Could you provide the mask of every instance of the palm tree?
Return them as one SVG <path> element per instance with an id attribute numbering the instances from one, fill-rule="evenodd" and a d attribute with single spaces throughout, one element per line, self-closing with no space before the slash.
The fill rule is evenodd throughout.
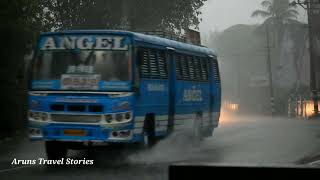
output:
<path id="1" fill-rule="evenodd" d="M 294 8 L 289 6 L 289 0 L 264 0 L 261 2 L 261 6 L 265 9 L 263 10 L 257 10 L 252 13 L 251 17 L 259 17 L 266 18 L 264 22 L 260 28 L 266 29 L 271 27 L 275 35 L 276 43 L 278 46 L 280 42 L 281 43 L 280 37 L 282 36 L 284 28 L 285 25 L 292 24 L 296 24 L 300 23 L 297 20 L 299 13 Z"/>
<path id="2" fill-rule="evenodd" d="M 271 55 L 274 63 L 270 64 L 270 68 L 269 72 L 272 76 L 270 82 L 274 78 L 278 78 L 276 73 L 271 73 L 275 70 L 280 71 L 279 66 L 280 55 L 282 50 L 282 46 L 281 46 L 284 41 L 285 30 L 290 30 L 288 25 L 295 24 L 301 24 L 297 20 L 299 13 L 294 8 L 289 5 L 290 4 L 289 0 L 263 0 L 260 5 L 264 8 L 261 10 L 257 10 L 252 13 L 251 17 L 261 17 L 265 19 L 262 25 L 258 27 L 257 31 L 259 31 L 268 34 L 273 34 L 273 41 L 271 38 L 271 42 L 273 42 L 273 47 Z M 284 102 L 282 93 L 281 94 L 282 90 L 278 89 L 274 91 L 276 99 L 276 104 L 280 105 Z M 276 106 L 277 111 L 281 109 L 281 106 Z M 270 36 L 267 35 L 268 41 Z M 274 87 L 271 85 L 271 90 Z"/>
<path id="3" fill-rule="evenodd" d="M 292 22 L 296 22 L 296 20 L 298 17 L 299 13 L 294 8 L 289 6 L 289 0 L 265 0 L 261 2 L 262 7 L 266 10 L 257 10 L 253 12 L 251 16 L 254 17 L 258 17 L 267 18 L 264 23 L 270 22 L 275 22 L 283 24 L 287 24 Z"/>

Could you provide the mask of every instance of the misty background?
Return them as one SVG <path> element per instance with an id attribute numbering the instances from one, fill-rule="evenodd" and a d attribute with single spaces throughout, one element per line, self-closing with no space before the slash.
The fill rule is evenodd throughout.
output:
<path id="1" fill-rule="evenodd" d="M 258 17 L 256 18 L 252 18 L 251 15 L 254 11 L 261 8 L 262 0 L 223 0 L 225 1 L 217 0 L 207 0 L 204 4 L 200 9 L 202 13 L 199 18 L 203 18 L 199 25 L 199 28 L 202 36 L 205 36 L 215 31 L 222 31 L 236 24 L 241 24 L 256 25 L 261 23 L 265 18 Z M 307 22 L 307 11 L 298 5 L 295 9 L 299 12 L 298 20 L 302 22 Z"/>
<path id="2" fill-rule="evenodd" d="M 309 82 L 308 63 L 308 40 L 306 24 L 306 12 L 300 7 L 289 7 L 290 0 L 272 0 L 268 1 L 258 0 L 164 0 L 160 1 L 154 0 L 86 0 L 75 1 L 67 0 L 2 0 L 0 4 L 1 23 L 0 27 L 1 45 L 1 57 L 0 76 L 2 85 L 0 94 L 3 106 L 1 110 L 3 123 L 0 129 L 0 136 L 7 137 L 23 132 L 26 125 L 27 89 L 31 58 L 35 47 L 37 38 L 40 32 L 76 29 L 115 29 L 135 31 L 147 30 L 149 31 L 160 30 L 183 36 L 184 29 L 192 28 L 201 32 L 203 44 L 215 50 L 218 55 L 222 82 L 223 102 L 235 105 L 231 110 L 236 110 L 243 113 L 249 113 L 270 114 L 270 87 L 267 60 L 268 55 L 271 61 L 271 69 L 273 82 L 272 87 L 274 94 L 277 114 L 286 116 L 288 98 L 293 94 L 302 94 L 308 91 Z"/>
<path id="3" fill-rule="evenodd" d="M 271 93 L 270 85 L 274 95 L 275 107 L 275 113 L 279 115 L 287 115 L 288 111 L 288 102 L 290 98 L 302 97 L 308 99 L 310 98 L 309 86 L 310 82 L 310 69 L 308 43 L 307 11 L 299 6 L 292 7 L 288 5 L 293 1 L 285 0 L 264 1 L 260 0 L 230 0 L 226 1 L 208 0 L 201 9 L 203 14 L 201 15 L 202 21 L 199 26 L 202 34 L 202 42 L 207 46 L 217 51 L 219 59 L 221 73 L 224 104 L 224 109 L 244 113 L 270 114 L 272 108 L 270 102 Z M 272 80 L 272 86 L 269 81 L 268 56 L 270 57 Z"/>

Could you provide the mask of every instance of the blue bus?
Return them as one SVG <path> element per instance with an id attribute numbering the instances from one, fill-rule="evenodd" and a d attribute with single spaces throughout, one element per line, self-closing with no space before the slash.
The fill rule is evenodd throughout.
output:
<path id="1" fill-rule="evenodd" d="M 190 132 L 196 139 L 211 136 L 219 121 L 221 101 L 221 93 L 220 78 L 217 57 L 213 51 L 205 47 L 140 33 L 124 31 L 98 30 L 74 30 L 70 31 L 41 33 L 32 63 L 32 70 L 29 91 L 28 127 L 30 139 L 44 141 L 48 158 L 55 159 L 66 156 L 67 150 L 76 147 L 85 147 L 98 145 L 129 144 L 146 144 L 152 146 L 160 139 L 166 137 L 172 133 L 181 131 Z"/>

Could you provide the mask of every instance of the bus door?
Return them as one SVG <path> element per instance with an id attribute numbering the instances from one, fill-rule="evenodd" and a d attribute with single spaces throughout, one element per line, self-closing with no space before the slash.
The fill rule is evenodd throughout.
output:
<path id="1" fill-rule="evenodd" d="M 175 56 L 175 50 L 172 48 L 167 48 L 167 56 L 169 79 L 169 96 L 168 115 L 168 132 L 171 133 L 174 129 L 174 124 L 175 106 L 176 89 L 175 85 L 176 83 Z"/>
<path id="2" fill-rule="evenodd" d="M 168 128 L 168 120 L 169 88 L 167 60 L 166 54 L 166 50 L 161 49 L 143 48 L 137 48 L 138 60 L 137 58 L 138 67 L 136 71 L 136 87 L 138 87 L 135 91 L 137 92 L 135 108 L 135 130 L 136 134 L 141 133 L 144 126 L 144 130 L 149 129 L 148 131 L 154 132 L 158 136 L 163 136 L 167 134 Z"/>

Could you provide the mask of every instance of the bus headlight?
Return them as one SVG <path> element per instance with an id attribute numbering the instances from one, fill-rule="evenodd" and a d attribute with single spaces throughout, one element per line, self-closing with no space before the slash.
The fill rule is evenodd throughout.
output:
<path id="1" fill-rule="evenodd" d="M 111 114 L 107 114 L 109 115 L 105 115 L 105 119 L 107 123 L 111 123 L 113 118 Z"/>
<path id="2" fill-rule="evenodd" d="M 124 113 L 120 113 L 108 114 L 104 115 L 105 121 L 107 124 L 111 124 L 115 123 L 113 124 L 122 123 L 126 123 L 132 120 L 132 112 L 122 112 Z"/>
<path id="3" fill-rule="evenodd" d="M 130 120 L 131 118 L 131 112 L 127 112 L 126 114 L 125 112 L 125 118 L 126 120 Z"/>
<path id="4" fill-rule="evenodd" d="M 122 113 L 119 113 L 115 115 L 115 118 L 117 122 L 122 122 L 124 120 L 123 115 Z"/>
<path id="5" fill-rule="evenodd" d="M 40 120 L 40 113 L 38 112 L 33 112 L 33 119 L 36 120 Z"/>
<path id="6" fill-rule="evenodd" d="M 28 114 L 28 119 L 32 120 L 41 121 L 48 121 L 49 119 L 49 114 L 45 112 L 35 112 L 29 111 Z"/>
<path id="7" fill-rule="evenodd" d="M 40 113 L 41 115 L 41 119 L 42 121 L 46 121 L 50 118 L 49 117 L 47 113 Z"/>
<path id="8" fill-rule="evenodd" d="M 28 119 L 33 119 L 34 117 L 34 113 L 31 111 L 29 111 L 28 114 Z"/>

